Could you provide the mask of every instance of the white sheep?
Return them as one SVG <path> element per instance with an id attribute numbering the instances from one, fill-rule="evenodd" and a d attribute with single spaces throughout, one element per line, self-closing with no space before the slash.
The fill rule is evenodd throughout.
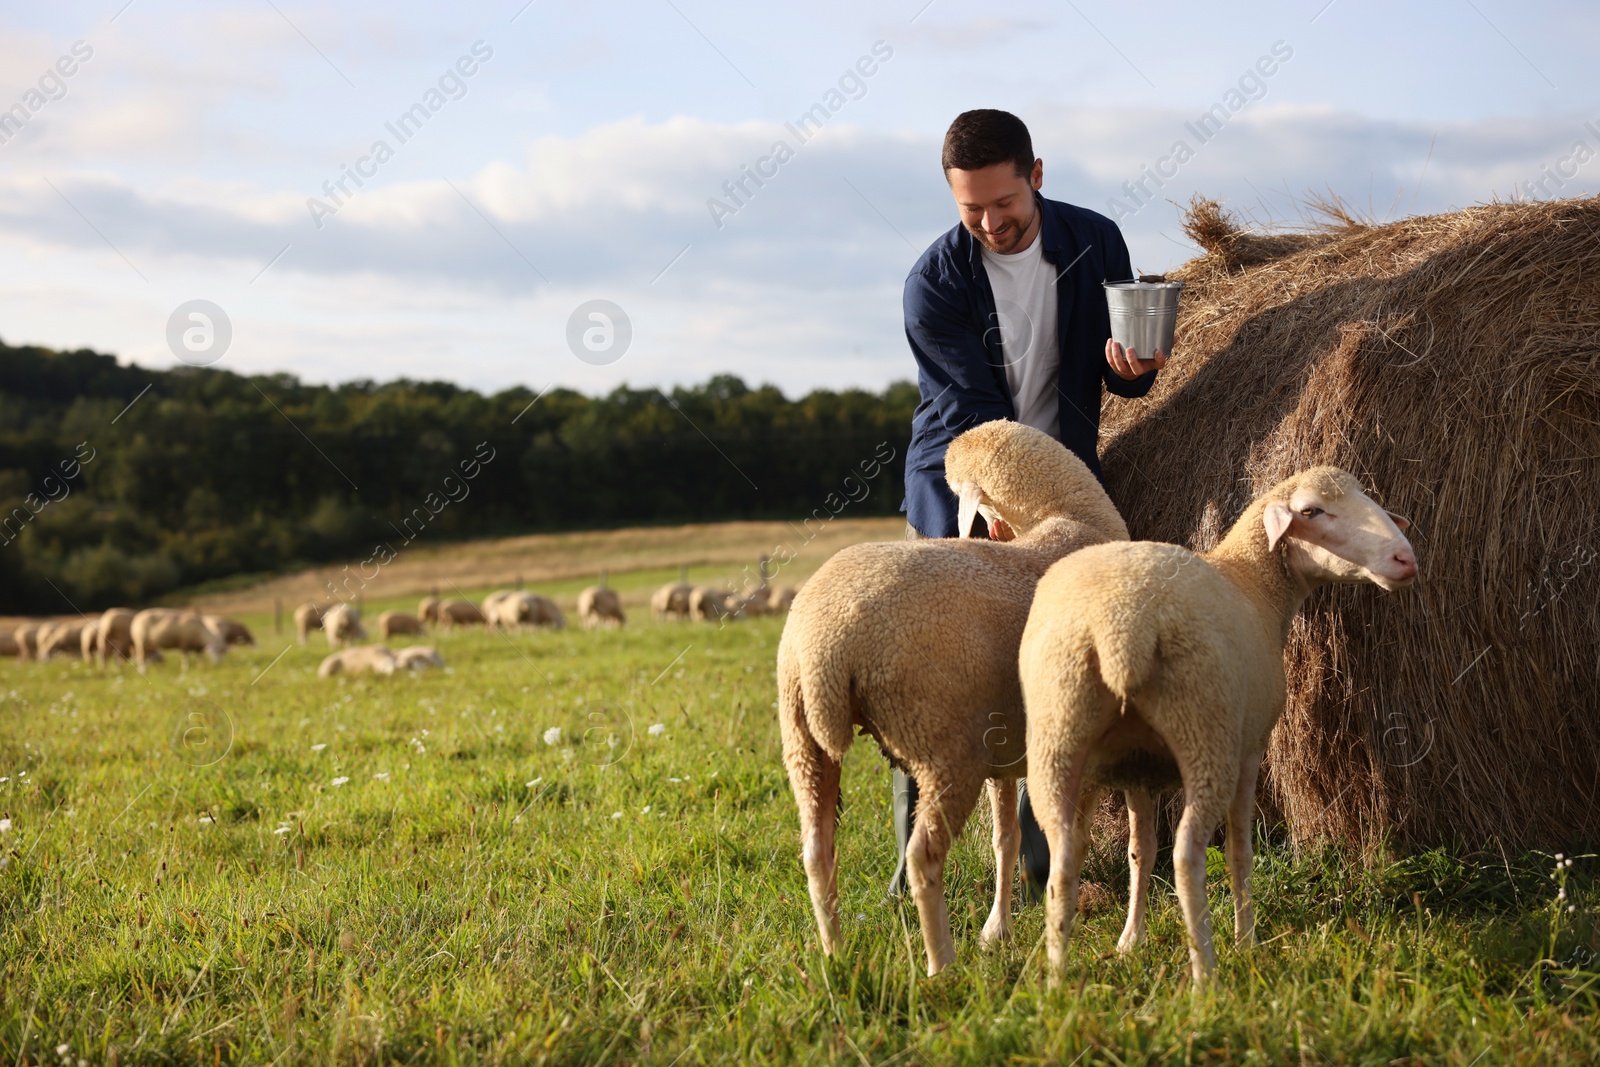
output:
<path id="1" fill-rule="evenodd" d="M 172 648 L 180 651 L 181 663 L 186 668 L 190 652 L 205 652 L 213 662 L 220 662 L 228 647 L 225 635 L 202 615 L 193 611 L 163 608 L 141 610 L 130 620 L 129 631 L 136 665 L 142 669 L 153 660 L 159 660 L 158 649 Z"/>
<path id="2" fill-rule="evenodd" d="M 434 646 L 411 646 L 398 650 L 394 656 L 396 669 L 404 669 L 418 671 L 429 668 L 443 668 L 445 664 L 443 657 Z"/>
<path id="3" fill-rule="evenodd" d="M 431 595 L 419 601 L 417 616 L 424 624 L 432 623 L 436 625 L 441 622 L 438 611 L 441 601 L 437 596 Z"/>
<path id="4" fill-rule="evenodd" d="M 392 675 L 398 667 L 396 657 L 385 645 L 380 645 L 354 647 L 331 653 L 319 665 L 318 676 L 326 678 L 339 674 L 354 674 L 371 672 L 386 675 Z"/>
<path id="5" fill-rule="evenodd" d="M 528 626 L 561 629 L 565 627 L 565 617 L 552 599 L 531 592 L 517 591 L 499 600 L 495 607 L 502 627 L 507 628 Z"/>
<path id="6" fill-rule="evenodd" d="M 84 618 L 59 621 L 50 624 L 42 630 L 38 641 L 37 658 L 45 661 L 58 652 L 81 652 L 81 638 L 84 628 L 94 621 Z"/>
<path id="7" fill-rule="evenodd" d="M 488 594 L 481 603 L 481 610 L 488 627 L 492 629 L 506 628 L 516 625 L 515 620 L 503 627 L 500 621 L 500 612 L 499 607 L 502 602 L 515 598 L 520 594 L 510 590 L 500 590 Z"/>
<path id="8" fill-rule="evenodd" d="M 386 639 L 398 635 L 419 634 L 423 632 L 423 622 L 418 616 L 402 611 L 386 611 L 379 614 L 375 624 L 380 639 Z"/>
<path id="9" fill-rule="evenodd" d="M 690 598 L 694 587 L 681 581 L 664 584 L 652 596 L 651 605 L 654 616 L 658 621 L 670 617 L 685 621 L 690 618 Z"/>
<path id="10" fill-rule="evenodd" d="M 327 605 L 307 601 L 296 608 L 293 614 L 299 644 L 303 646 L 308 643 L 309 631 L 321 629 L 323 615 L 328 609 Z"/>
<path id="11" fill-rule="evenodd" d="M 906 856 L 911 892 L 919 912 L 930 975 L 955 961 L 943 884 L 944 861 L 986 783 L 993 812 L 996 889 L 994 908 L 981 933 L 985 946 L 1010 936 L 1012 875 L 1020 845 L 1015 779 L 1026 771 L 1025 725 L 1016 668 L 1017 649 L 1037 581 L 1056 560 L 1087 545 L 1127 538 L 1127 527 L 1086 465 L 1050 436 L 1012 421 L 991 421 L 953 440 L 945 458 L 947 480 L 960 499 L 964 530 L 980 509 L 1019 533 L 1012 541 L 938 539 L 854 545 L 827 560 L 793 601 L 776 657 L 784 760 L 799 809 L 803 859 L 823 949 L 833 954 L 838 940 L 835 827 L 842 760 L 857 728 L 874 737 L 892 764 L 915 776 L 922 792 Z"/>
<path id="12" fill-rule="evenodd" d="M 480 607 L 466 600 L 450 599 L 439 602 L 435 608 L 435 622 L 453 630 L 456 626 L 462 626 L 483 624 L 487 621 Z"/>
<path id="13" fill-rule="evenodd" d="M 601 586 L 590 586 L 580 592 L 576 603 L 581 627 L 586 630 L 603 627 L 621 628 L 626 621 L 620 597 L 615 590 Z"/>
<path id="14" fill-rule="evenodd" d="M 689 602 L 689 614 L 691 618 L 709 621 L 718 621 L 733 615 L 738 606 L 738 598 L 734 591 L 706 586 L 695 586 L 691 592 Z"/>
<path id="15" fill-rule="evenodd" d="M 1251 823 L 1260 760 L 1286 700 L 1283 648 L 1292 619 L 1309 593 L 1324 584 L 1370 582 L 1390 591 L 1410 585 L 1416 574 L 1416 556 L 1401 530 L 1409 524 L 1375 505 L 1351 474 L 1321 466 L 1286 479 L 1253 501 L 1216 548 L 1200 555 L 1170 544 L 1139 542 L 1088 547 L 1053 566 L 1039 584 L 1018 656 L 1027 713 L 1028 778 L 1033 809 L 1049 841 L 1051 864 L 1047 895 L 1047 942 L 1052 979 L 1060 973 L 1077 906 L 1078 879 L 1097 802 L 1106 788 L 1123 790 L 1129 815 L 1130 909 L 1118 950 L 1129 953 L 1144 937 L 1146 896 L 1155 855 L 1153 792 L 1183 786 L 1186 802 L 1173 845 L 1176 886 L 1189 936 L 1192 974 L 1199 986 L 1216 965 L 1204 886 L 1207 844 L 1224 818 L 1238 942 L 1254 942 L 1250 895 Z"/>
<path id="16" fill-rule="evenodd" d="M 327 609 L 322 615 L 321 624 L 327 638 L 330 649 L 336 650 L 354 642 L 366 639 L 368 635 L 361 623 L 360 612 L 354 605 L 342 602 Z"/>

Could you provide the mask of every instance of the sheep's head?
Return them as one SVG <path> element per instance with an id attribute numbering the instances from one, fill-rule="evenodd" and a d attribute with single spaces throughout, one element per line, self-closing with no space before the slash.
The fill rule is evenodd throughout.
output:
<path id="1" fill-rule="evenodd" d="M 1007 420 L 995 420 L 970 429 L 953 440 L 945 456 L 946 480 L 959 502 L 960 535 L 966 536 L 975 515 L 981 513 L 992 524 L 998 517 L 1019 534 L 1025 534 L 1047 517 L 1067 517 L 1086 524 L 1107 540 L 1128 540 L 1127 527 L 1102 487 L 1083 461 L 1043 431 Z"/>
<path id="2" fill-rule="evenodd" d="M 1418 572 L 1414 550 L 1402 531 L 1410 525 L 1406 519 L 1386 511 L 1368 496 L 1355 476 L 1334 467 L 1318 467 L 1301 473 L 1277 486 L 1266 495 L 1261 517 L 1270 550 L 1287 543 L 1291 568 L 1313 584 L 1370 582 L 1392 592 L 1412 584 Z"/>

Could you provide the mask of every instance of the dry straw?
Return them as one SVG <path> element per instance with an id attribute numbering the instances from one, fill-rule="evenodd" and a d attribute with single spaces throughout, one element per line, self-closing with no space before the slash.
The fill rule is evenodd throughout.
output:
<path id="1" fill-rule="evenodd" d="M 1325 590 L 1311 598 L 1288 640 L 1289 703 L 1270 747 L 1262 800 L 1282 812 L 1297 843 L 1325 836 L 1352 845 L 1563 847 L 1600 835 L 1600 198 L 1537 203 L 1497 203 L 1375 226 L 1353 218 L 1336 202 L 1318 205 L 1324 220 L 1309 233 L 1244 233 L 1215 203 L 1196 198 L 1184 229 L 1207 252 L 1170 275 L 1187 281 L 1173 359 L 1145 401 L 1110 400 L 1101 421 L 1107 481 L 1135 536 L 1209 548 L 1252 496 L 1298 469 L 1329 462 L 1356 473 L 1388 508 L 1410 518 L 1423 577 L 1413 593 L 1393 596 L 1371 588 Z"/>

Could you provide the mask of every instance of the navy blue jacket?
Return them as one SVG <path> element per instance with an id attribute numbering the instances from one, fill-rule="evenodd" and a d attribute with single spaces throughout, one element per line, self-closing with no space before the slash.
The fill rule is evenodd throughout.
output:
<path id="1" fill-rule="evenodd" d="M 926 537 L 956 536 L 957 501 L 945 482 L 944 455 L 954 436 L 985 421 L 1016 418 L 1005 372 L 994 295 L 982 261 L 981 245 L 960 223 L 933 243 L 916 263 L 905 283 L 903 303 L 906 335 L 917 364 L 921 401 L 915 413 L 907 457 L 905 510 L 910 524 Z M 1111 334 L 1103 281 L 1129 280 L 1133 275 L 1127 247 L 1115 223 L 1097 212 L 1036 196 L 1040 207 L 1044 258 L 1058 267 L 1060 440 L 1100 477 L 1097 445 L 1102 382 L 1116 396 L 1135 398 L 1145 395 L 1155 379 L 1154 371 L 1130 382 L 1115 375 L 1105 359 L 1105 343 Z"/>

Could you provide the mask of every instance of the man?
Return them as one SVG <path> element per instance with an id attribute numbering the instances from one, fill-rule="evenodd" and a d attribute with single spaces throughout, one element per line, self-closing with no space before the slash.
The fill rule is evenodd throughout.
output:
<path id="1" fill-rule="evenodd" d="M 1113 221 L 1095 212 L 1039 196 L 1044 172 L 1023 121 L 1006 112 L 987 109 L 964 112 L 951 124 L 943 145 L 942 166 L 962 221 L 930 246 L 909 274 L 904 291 L 905 331 L 917 364 L 921 401 L 915 413 L 906 469 L 907 538 L 957 536 L 957 501 L 945 482 L 944 457 L 951 439 L 971 427 L 995 419 L 1013 419 L 1052 434 L 1101 476 L 1096 448 L 1102 385 L 1117 397 L 1145 396 L 1168 355 L 1158 350 L 1147 359 L 1111 340 L 1108 308 L 1101 283 L 1132 278 L 1128 249 Z M 1024 783 L 1019 795 L 1024 880 L 1031 895 L 1038 895 L 1048 877 L 1048 848 L 1029 807 Z M 889 892 L 899 896 L 905 885 L 905 853 L 916 803 L 916 782 L 896 770 L 894 814 L 900 859 Z M 986 536 L 980 516 L 972 534 Z"/>

